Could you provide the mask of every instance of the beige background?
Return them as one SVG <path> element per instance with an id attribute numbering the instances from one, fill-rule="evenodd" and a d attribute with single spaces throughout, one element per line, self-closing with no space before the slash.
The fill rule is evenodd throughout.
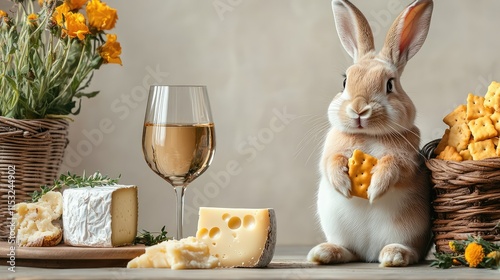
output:
<path id="1" fill-rule="evenodd" d="M 306 1 L 302 0 L 154 0 L 128 1 L 108 0 L 108 4 L 118 9 L 119 19 L 115 31 L 123 49 L 123 66 L 105 65 L 96 74 L 91 87 L 102 91 L 95 99 L 84 100 L 82 113 L 74 118 L 70 134 L 70 142 L 63 171 L 69 170 L 77 173 L 99 171 L 113 176 L 122 175 L 121 183 L 135 184 L 140 187 L 139 229 L 158 230 L 165 224 L 173 235 L 175 228 L 175 203 L 173 189 L 149 169 L 142 156 L 141 135 L 148 88 L 150 84 L 204 84 L 208 86 L 216 126 L 217 150 L 212 165 L 205 174 L 190 185 L 186 195 L 186 235 L 195 234 L 198 206 L 237 207 L 274 207 L 278 217 L 278 244 L 314 244 L 323 240 L 314 215 L 316 184 L 318 180 L 317 160 L 327 124 L 326 109 L 333 95 L 341 89 L 342 73 L 351 62 L 337 38 L 329 0 Z M 422 132 L 422 144 L 441 136 L 444 128 L 441 118 L 460 103 L 464 103 L 468 91 L 483 95 L 490 80 L 500 80 L 500 39 L 498 35 L 500 0 L 436 0 L 429 37 L 422 49 L 409 63 L 403 78 L 403 85 L 418 109 L 417 123 Z M 371 22 L 378 50 L 392 19 L 411 1 L 382 0 L 353 0 Z M 3 0 L 1 6 L 11 5 Z"/>

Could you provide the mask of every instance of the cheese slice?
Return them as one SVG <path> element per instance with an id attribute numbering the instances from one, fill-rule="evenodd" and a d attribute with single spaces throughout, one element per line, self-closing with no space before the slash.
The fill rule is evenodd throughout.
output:
<path id="1" fill-rule="evenodd" d="M 207 244 L 212 255 L 220 259 L 220 267 L 264 267 L 268 265 L 273 258 L 276 241 L 276 219 L 274 209 L 238 209 L 222 208 L 200 207 L 199 214 L 198 228 L 196 237 Z"/>
<path id="2" fill-rule="evenodd" d="M 133 259 L 127 264 L 127 268 L 162 268 L 181 269 L 204 268 L 213 268 L 218 266 L 219 261 L 217 258 L 210 255 L 208 246 L 194 237 L 190 237 L 179 240 L 171 240 L 160 243 L 147 248 L 144 254 Z"/>
<path id="3" fill-rule="evenodd" d="M 133 242 L 137 232 L 138 208 L 138 204 L 137 187 L 129 185 L 114 185 L 110 186 L 102 186 L 68 189 L 63 192 L 63 235 L 65 244 L 75 246 L 106 247 L 112 247 L 130 244 Z"/>
<path id="4" fill-rule="evenodd" d="M 17 242 L 19 246 L 34 247 L 41 247 L 56 246 L 61 242 L 62 236 L 62 230 L 60 224 L 60 218 L 63 212 L 62 207 L 62 196 L 60 192 L 49 191 L 40 198 L 38 202 L 34 203 L 27 203 L 25 202 L 16 204 L 16 216 Z"/>

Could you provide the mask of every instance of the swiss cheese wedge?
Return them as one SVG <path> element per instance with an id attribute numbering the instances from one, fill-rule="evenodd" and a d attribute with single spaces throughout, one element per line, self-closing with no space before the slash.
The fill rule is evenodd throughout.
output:
<path id="1" fill-rule="evenodd" d="M 212 255 L 220 259 L 220 267 L 264 267 L 268 265 L 273 258 L 276 241 L 276 217 L 273 209 L 243 209 L 200 207 L 198 227 L 196 237 L 207 244 Z"/>

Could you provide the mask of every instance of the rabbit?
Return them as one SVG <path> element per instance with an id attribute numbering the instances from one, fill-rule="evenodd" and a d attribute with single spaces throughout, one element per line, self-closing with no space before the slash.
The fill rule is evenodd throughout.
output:
<path id="1" fill-rule="evenodd" d="M 404 266 L 417 263 L 426 257 L 431 245 L 431 224 L 430 181 L 423 164 L 424 158 L 419 154 L 420 130 L 415 126 L 416 108 L 401 86 L 400 77 L 408 60 L 418 52 L 427 37 L 433 8 L 433 0 L 417 0 L 410 4 L 396 19 L 388 31 L 382 51 L 375 53 L 373 35 L 368 22 L 360 10 L 347 0 L 333 0 L 332 5 L 337 31 L 343 46 L 355 63 L 346 70 L 343 90 L 334 97 L 328 108 L 330 127 L 325 139 L 319 165 L 321 175 L 317 196 L 317 213 L 321 227 L 327 241 L 312 248 L 307 257 L 308 261 L 323 264 L 354 262 L 379 262 L 381 267 Z M 372 178 L 367 193 L 368 199 L 351 196 L 351 183 L 348 174 L 348 159 L 352 156 L 354 148 L 378 158 L 378 163 L 372 168 Z"/>

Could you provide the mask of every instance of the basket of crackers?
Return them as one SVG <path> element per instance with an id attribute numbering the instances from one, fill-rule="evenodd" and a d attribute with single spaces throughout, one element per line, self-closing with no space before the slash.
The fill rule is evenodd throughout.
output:
<path id="1" fill-rule="evenodd" d="M 427 144 L 422 150 L 427 158 L 426 164 L 430 171 L 434 194 L 433 201 L 434 216 L 432 229 L 437 252 L 451 253 L 448 243 L 455 240 L 467 240 L 468 236 L 481 236 L 485 241 L 500 242 L 500 145 L 499 141 L 500 133 L 500 83 L 492 82 L 489 87 L 484 97 L 469 93 L 466 104 L 461 105 L 444 117 L 443 121 L 450 127 L 445 130 L 443 137 Z"/>

